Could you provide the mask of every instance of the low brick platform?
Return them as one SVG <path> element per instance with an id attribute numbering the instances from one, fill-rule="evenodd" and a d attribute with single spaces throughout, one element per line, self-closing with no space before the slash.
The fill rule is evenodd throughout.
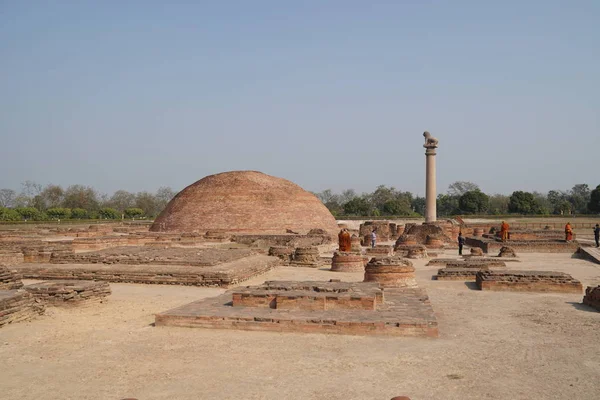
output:
<path id="1" fill-rule="evenodd" d="M 552 239 L 544 240 L 510 240 L 506 242 L 503 242 L 497 239 L 474 237 L 466 237 L 465 240 L 467 246 L 481 248 L 484 253 L 498 253 L 502 247 L 507 246 L 511 247 L 516 253 L 529 253 L 533 252 L 546 253 L 572 253 L 576 251 L 580 244 L 575 241 L 567 243 L 563 240 Z"/>
<path id="2" fill-rule="evenodd" d="M 4 291 L 0 290 L 0 327 L 12 323 L 31 319 L 39 315 L 44 313 L 45 306 L 38 302 L 31 294 L 24 290 L 8 290 Z"/>
<path id="3" fill-rule="evenodd" d="M 576 252 L 580 257 L 596 263 L 600 263 L 600 249 L 593 247 L 579 247 Z"/>
<path id="4" fill-rule="evenodd" d="M 53 253 L 50 262 L 60 264 L 97 264 L 102 263 L 106 264 L 155 265 L 211 266 L 226 262 L 230 262 L 245 257 L 251 256 L 254 252 L 249 249 L 219 249 L 209 248 L 205 249 L 191 248 L 178 248 L 156 249 L 148 247 L 119 247 L 86 253 L 58 252 Z"/>
<path id="5" fill-rule="evenodd" d="M 143 283 L 150 284 L 169 284 L 199 286 L 212 286 L 227 287 L 236 285 L 253 277 L 267 272 L 280 263 L 278 258 L 262 255 L 255 255 L 238 260 L 213 266 L 201 267 L 162 265 L 118 265 L 96 264 L 20 264 L 12 267 L 25 278 L 45 280 L 64 279 L 87 280 L 98 280 L 112 282 Z"/>
<path id="6" fill-rule="evenodd" d="M 263 331 L 321 333 L 361 335 L 402 336 L 421 337 L 438 337 L 438 326 L 426 292 L 418 288 L 405 289 L 384 289 L 385 301 L 374 310 L 358 309 L 275 309 L 265 306 L 267 300 L 260 306 L 245 307 L 241 306 L 233 306 L 235 293 L 241 292 L 233 290 L 217 297 L 201 300 L 155 315 L 156 326 L 170 326 Z M 305 295 L 316 292 L 304 291 Z M 294 282 L 296 286 L 304 282 Z M 326 281 L 319 285 L 328 285 Z"/>
<path id="7" fill-rule="evenodd" d="M 21 276 L 18 274 L 13 272 L 4 266 L 0 266 L 0 290 L 10 290 L 22 288 L 23 284 L 21 280 Z"/>
<path id="8" fill-rule="evenodd" d="M 583 289 L 581 282 L 566 273 L 550 271 L 489 271 L 479 271 L 476 276 L 477 287 L 481 290 L 504 291 L 517 291 L 548 292 L 581 293 Z"/>
<path id="9" fill-rule="evenodd" d="M 332 258 L 331 265 L 331 271 L 340 272 L 360 272 L 364 271 L 364 259 L 362 254 L 358 253 L 347 252 L 343 252 L 335 251 Z"/>
<path id="10" fill-rule="evenodd" d="M 46 304 L 56 306 L 76 306 L 94 303 L 101 303 L 106 301 L 106 297 L 112 293 L 108 282 L 95 281 L 63 280 L 65 281 L 55 281 L 39 283 L 25 286 L 25 290 L 30 293 L 38 300 Z"/>
<path id="11" fill-rule="evenodd" d="M 468 266 L 467 263 L 483 263 L 489 266 L 505 266 L 507 262 L 522 262 L 517 259 L 508 258 L 488 257 L 470 257 L 468 256 L 461 259 L 459 258 L 439 258 L 430 260 L 426 265 L 429 266 L 448 266 L 449 264 L 455 266 L 458 264 Z"/>
<path id="12" fill-rule="evenodd" d="M 232 307 L 263 307 L 282 310 L 308 310 L 312 311 L 327 310 L 376 310 L 377 306 L 383 304 L 383 291 L 377 283 L 302 281 L 304 282 L 290 281 L 267 281 L 262 286 L 250 286 L 232 291 Z"/>
<path id="13" fill-rule="evenodd" d="M 600 285 L 594 287 L 592 286 L 587 287 L 586 290 L 585 295 L 583 299 L 583 304 L 587 305 L 594 308 L 599 311 L 600 311 Z"/>

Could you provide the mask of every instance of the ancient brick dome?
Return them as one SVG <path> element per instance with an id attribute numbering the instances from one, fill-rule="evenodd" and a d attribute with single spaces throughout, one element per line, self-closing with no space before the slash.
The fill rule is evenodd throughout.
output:
<path id="1" fill-rule="evenodd" d="M 288 230 L 305 235 L 311 229 L 320 228 L 333 235 L 337 235 L 337 224 L 333 216 L 317 197 L 288 180 L 271 176 L 255 171 L 232 171 L 208 176 L 185 188 L 175 196 L 157 218 L 151 227 L 150 231 L 196 232 L 218 231 L 267 234 L 283 234 Z"/>

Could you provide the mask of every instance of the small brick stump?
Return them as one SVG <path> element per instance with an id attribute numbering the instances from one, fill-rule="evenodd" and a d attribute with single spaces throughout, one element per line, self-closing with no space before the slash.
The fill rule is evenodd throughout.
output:
<path id="1" fill-rule="evenodd" d="M 319 251 L 317 247 L 298 247 L 295 251 L 291 265 L 305 267 L 317 268 L 321 264 Z"/>
<path id="2" fill-rule="evenodd" d="M 0 265 L 0 290 L 9 290 L 18 289 L 24 286 L 22 282 L 20 275 L 12 272 L 6 267 Z"/>
<path id="3" fill-rule="evenodd" d="M 472 247 L 470 250 L 470 255 L 473 257 L 483 257 L 484 254 L 482 249 L 477 247 Z"/>
<path id="4" fill-rule="evenodd" d="M 512 248 L 507 246 L 503 246 L 500 250 L 498 257 L 514 258 L 517 257 L 515 252 Z"/>
<path id="5" fill-rule="evenodd" d="M 360 254 L 349 252 L 340 252 L 336 251 L 332 258 L 331 271 L 340 272 L 360 272 L 364 271 L 364 263 L 363 256 Z"/>
<path id="6" fill-rule="evenodd" d="M 96 281 L 87 281 L 65 280 L 63 281 L 49 281 L 26 286 L 25 290 L 30 293 L 38 300 L 44 303 L 55 306 L 75 306 L 93 303 L 101 303 L 106 301 L 106 297 L 112 293 L 108 282 Z"/>
<path id="7" fill-rule="evenodd" d="M 38 315 L 44 314 L 44 305 L 40 303 L 28 292 L 24 290 L 0 290 L 0 327 L 12 323 L 31 319 Z"/>
<path id="8" fill-rule="evenodd" d="M 378 282 L 382 287 L 387 288 L 418 287 L 414 275 L 415 269 L 409 260 L 399 257 L 375 257 L 365 266 L 364 282 Z"/>
<path id="9" fill-rule="evenodd" d="M 442 237 L 438 235 L 427 235 L 425 245 L 427 248 L 436 249 L 440 249 L 444 247 L 444 241 Z"/>
<path id="10" fill-rule="evenodd" d="M 295 252 L 295 248 L 286 246 L 270 246 L 268 254 L 270 256 L 276 256 L 281 260 L 284 265 L 289 265 L 293 258 Z"/>
<path id="11" fill-rule="evenodd" d="M 226 242 L 230 240 L 231 239 L 231 235 L 226 233 L 227 232 L 215 231 L 208 231 L 204 236 L 205 240 L 209 242 Z"/>
<path id="12" fill-rule="evenodd" d="M 600 312 L 600 285 L 594 287 L 589 285 L 586 289 L 585 295 L 583 299 L 583 304 L 587 305 L 594 308 Z"/>
<path id="13" fill-rule="evenodd" d="M 400 235 L 396 243 L 397 247 L 399 245 L 417 245 L 418 241 L 417 236 L 413 235 L 403 234 L 401 235 Z"/>
<path id="14" fill-rule="evenodd" d="M 426 247 L 421 245 L 415 245 L 417 246 L 412 246 L 408 251 L 406 257 L 412 259 L 418 259 L 427 258 L 428 256 Z"/>
<path id="15" fill-rule="evenodd" d="M 366 254 L 369 256 L 373 257 L 378 256 L 382 257 L 385 256 L 389 256 L 393 254 L 393 247 L 389 245 L 377 245 L 373 248 L 370 247 L 366 249 Z"/>
<path id="16" fill-rule="evenodd" d="M 566 273 L 550 271 L 505 271 L 489 270 L 487 271 L 479 271 L 476 276 L 476 281 L 477 287 L 481 290 L 504 291 L 520 291 L 543 292 L 581 293 L 583 289 L 581 282 Z"/>

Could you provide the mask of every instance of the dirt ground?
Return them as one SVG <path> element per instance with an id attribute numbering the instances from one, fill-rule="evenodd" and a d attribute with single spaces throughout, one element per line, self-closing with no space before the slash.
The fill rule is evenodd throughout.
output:
<path id="1" fill-rule="evenodd" d="M 439 323 L 440 339 L 392 338 L 153 327 L 153 314 L 205 297 L 223 293 L 221 289 L 153 285 L 111 284 L 113 293 L 108 303 L 81 309 L 48 308 L 46 315 L 33 321 L 15 324 L 0 329 L 0 399 L 122 399 L 128 397 L 140 399 L 325 399 L 389 400 L 392 396 L 407 395 L 413 400 L 476 399 L 597 399 L 600 392 L 600 313 L 580 304 L 583 295 L 482 292 L 463 282 L 430 280 L 437 268 L 424 266 L 426 260 L 416 260 L 418 284 L 428 290 Z M 510 263 L 508 268 L 564 271 L 581 280 L 584 285 L 600 284 L 600 265 L 573 258 L 567 254 L 523 254 L 521 263 Z M 247 283 L 257 284 L 269 279 L 326 280 L 334 277 L 344 280 L 362 280 L 362 273 L 340 273 L 305 268 L 280 267 Z"/>

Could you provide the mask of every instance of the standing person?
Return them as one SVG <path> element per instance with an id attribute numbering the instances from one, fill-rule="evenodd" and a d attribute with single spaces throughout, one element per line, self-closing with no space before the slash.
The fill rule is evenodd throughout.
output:
<path id="1" fill-rule="evenodd" d="M 509 232 L 509 224 L 504 221 L 502 221 L 501 228 L 501 237 L 502 241 L 506 241 L 508 240 Z"/>
<path id="2" fill-rule="evenodd" d="M 377 228 L 374 228 L 372 232 L 371 233 L 371 244 L 372 248 L 375 248 L 377 236 L 376 234 Z"/>
<path id="3" fill-rule="evenodd" d="M 569 242 L 573 240 L 573 232 L 571 227 L 570 222 L 568 222 L 565 227 L 565 232 L 566 242 Z"/>
<path id="4" fill-rule="evenodd" d="M 594 236 L 597 249 L 599 246 L 600 248 L 600 225 L 596 223 L 594 231 Z"/>
<path id="5" fill-rule="evenodd" d="M 462 235 L 462 232 L 459 232 L 458 238 L 459 254 L 460 255 L 462 255 L 462 252 L 465 241 L 465 239 Z"/>

